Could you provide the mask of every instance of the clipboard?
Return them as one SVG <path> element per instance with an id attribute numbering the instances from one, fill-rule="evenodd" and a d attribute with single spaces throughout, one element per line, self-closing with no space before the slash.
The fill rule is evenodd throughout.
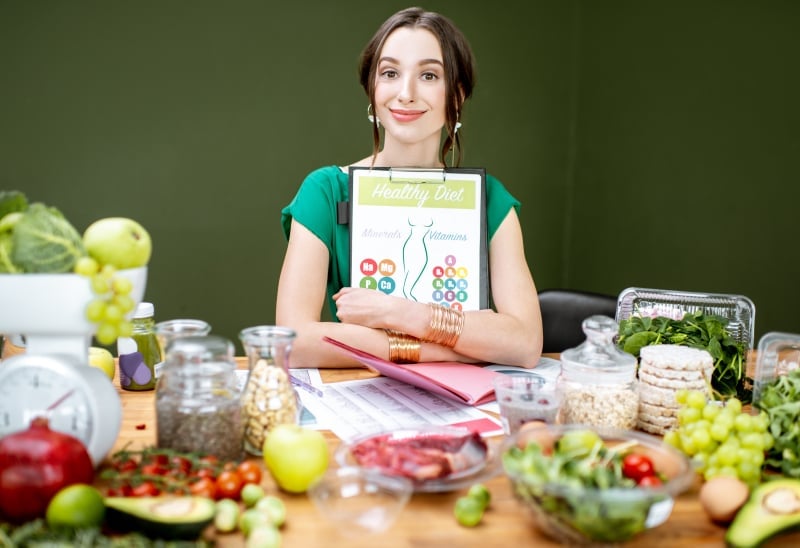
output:
<path id="1" fill-rule="evenodd" d="M 489 308 L 488 248 L 486 220 L 486 170 L 477 168 L 409 169 L 354 167 L 349 168 L 349 197 L 347 221 L 350 225 L 350 272 L 352 285 L 381 291 L 387 294 L 425 303 L 439 304 L 462 310 L 476 310 Z"/>

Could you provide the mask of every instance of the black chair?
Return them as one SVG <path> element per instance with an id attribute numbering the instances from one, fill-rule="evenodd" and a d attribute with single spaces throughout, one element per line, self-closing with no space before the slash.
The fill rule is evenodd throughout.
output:
<path id="1" fill-rule="evenodd" d="M 556 289 L 546 289 L 538 293 L 542 317 L 543 333 L 543 353 L 559 353 L 567 349 L 576 347 L 585 340 L 585 335 L 582 329 L 582 321 L 592 315 L 604 315 L 615 319 L 618 298 L 604 294 L 578 290 Z"/>

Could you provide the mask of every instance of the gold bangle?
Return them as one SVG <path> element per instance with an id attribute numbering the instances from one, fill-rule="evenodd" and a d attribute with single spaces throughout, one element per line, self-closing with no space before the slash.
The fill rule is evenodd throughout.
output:
<path id="1" fill-rule="evenodd" d="M 397 331 L 387 329 L 386 332 L 388 337 L 389 347 L 389 361 L 396 363 L 419 363 L 421 346 L 420 340 L 410 335 Z"/>
<path id="2" fill-rule="evenodd" d="M 463 330 L 465 316 L 461 310 L 434 304 L 430 304 L 431 318 L 428 331 L 422 340 L 426 342 L 430 342 L 453 348 L 455 345 Z"/>

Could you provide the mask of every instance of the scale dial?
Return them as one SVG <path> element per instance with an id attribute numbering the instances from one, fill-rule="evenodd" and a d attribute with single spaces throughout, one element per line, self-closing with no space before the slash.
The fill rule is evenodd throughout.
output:
<path id="1" fill-rule="evenodd" d="M 119 433 L 122 415 L 121 403 L 117 391 L 106 375 L 97 368 L 82 364 L 70 356 L 21 354 L 7 359 L 0 363 L 0 437 L 26 429 L 35 416 L 45 414 L 46 410 L 66 394 L 72 391 L 57 407 L 48 413 L 50 428 L 76 437 L 84 444 L 95 466 L 99 465 L 113 446 Z"/>

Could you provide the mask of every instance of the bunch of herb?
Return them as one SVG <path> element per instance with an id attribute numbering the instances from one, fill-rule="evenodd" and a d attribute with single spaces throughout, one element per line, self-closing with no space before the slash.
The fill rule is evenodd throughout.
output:
<path id="1" fill-rule="evenodd" d="M 195 541 L 185 540 L 171 540 L 151 539 L 139 533 L 115 534 L 106 534 L 98 528 L 60 528 L 56 529 L 48 527 L 44 519 L 38 519 L 14 526 L 6 523 L 0 523 L 0 548 L 54 548 L 59 547 L 82 548 L 206 548 L 214 545 L 211 541 L 204 539 L 199 539 Z"/>
<path id="2" fill-rule="evenodd" d="M 752 379 L 746 376 L 745 359 L 746 346 L 734 338 L 727 329 L 728 320 L 720 316 L 698 312 L 684 314 L 682 319 L 677 320 L 661 316 L 651 317 L 632 316 L 620 321 L 617 342 L 619 348 L 639 358 L 641 347 L 656 344 L 670 344 L 681 345 L 708 351 L 714 362 L 711 385 L 716 397 L 723 400 L 735 397 L 748 404 L 752 398 Z"/>
<path id="3" fill-rule="evenodd" d="M 795 369 L 788 374 L 780 376 L 762 388 L 760 399 L 754 405 L 767 413 L 769 420 L 769 429 L 775 443 L 766 451 L 765 465 L 771 469 L 778 470 L 785 476 L 796 478 L 800 478 L 800 369 Z"/>

